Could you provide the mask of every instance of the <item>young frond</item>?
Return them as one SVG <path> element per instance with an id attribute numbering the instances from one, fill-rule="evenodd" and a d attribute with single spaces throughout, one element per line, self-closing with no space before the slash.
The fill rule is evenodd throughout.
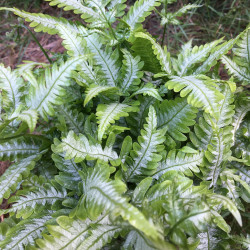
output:
<path id="1" fill-rule="evenodd" d="M 62 143 L 57 146 L 56 148 L 56 152 L 65 152 L 65 159 L 69 160 L 73 158 L 74 158 L 75 162 L 80 162 L 84 160 L 86 158 L 91 160 L 92 159 L 99 159 L 106 162 L 109 161 L 113 162 L 118 160 L 118 156 L 116 152 L 112 150 L 113 149 L 109 147 L 101 148 L 103 147 L 99 144 L 91 144 L 85 136 L 81 134 L 80 133 L 78 137 L 73 131 L 70 131 L 67 136 L 67 137 L 62 139 Z"/>
<path id="2" fill-rule="evenodd" d="M 131 112 L 135 111 L 138 109 L 135 107 L 133 107 L 126 104 L 116 103 L 113 103 L 109 104 L 99 104 L 97 108 L 97 111 L 96 115 L 98 120 L 99 127 L 98 125 L 98 140 L 101 141 L 106 131 L 112 123 L 115 123 L 115 120 L 119 120 L 121 117 L 125 117 L 129 115 L 128 113 Z"/>
<path id="3" fill-rule="evenodd" d="M 3 96 L 7 98 L 2 99 L 5 103 L 1 104 L 3 108 L 4 109 L 9 113 L 13 113 L 22 103 L 21 98 L 23 94 L 21 90 L 20 91 L 22 81 L 20 77 L 18 76 L 16 71 L 12 71 L 9 67 L 5 68 L 3 64 L 0 64 L 0 88 L 3 92 Z"/>
<path id="4" fill-rule="evenodd" d="M 12 207 L 8 209 L 2 210 L 0 210 L 0 214 L 4 214 L 9 213 L 11 214 L 16 213 L 16 217 L 18 218 L 23 217 L 21 218 L 25 219 L 29 217 L 34 213 L 37 213 L 38 211 L 42 211 L 46 205 L 53 205 L 55 206 L 66 198 L 67 194 L 67 193 L 65 189 L 58 190 L 51 185 L 48 186 L 50 187 L 44 188 L 39 188 L 38 190 L 31 192 L 24 192 L 20 191 L 15 195 L 17 196 L 13 196 L 9 199 L 9 203 L 13 203 Z"/>
<path id="5" fill-rule="evenodd" d="M 133 31 L 138 28 L 138 24 L 139 26 L 145 19 L 155 7 L 160 5 L 160 2 L 157 0 L 137 0 L 134 5 L 135 6 L 132 6 L 126 15 L 123 19 L 130 27 L 131 31 Z"/>
<path id="6" fill-rule="evenodd" d="M 191 105 L 198 108 L 203 108 L 205 112 L 209 113 L 212 116 L 218 120 L 219 116 L 218 115 L 218 102 L 224 99 L 224 95 L 221 94 L 217 88 L 217 85 L 210 79 L 206 77 L 200 76 L 202 77 L 189 76 L 183 77 L 171 76 L 172 79 L 165 84 L 168 89 L 172 89 L 176 92 L 180 92 L 181 97 L 184 97 L 188 95 L 187 102 Z"/>
<path id="7" fill-rule="evenodd" d="M 182 172 L 188 176 L 192 176 L 192 172 L 196 173 L 200 171 L 198 166 L 203 162 L 203 158 L 204 154 L 202 153 L 192 154 L 188 154 L 184 153 L 181 151 L 171 150 L 164 161 L 161 161 L 152 177 L 156 179 L 159 179 L 161 175 L 162 175 L 169 171 L 174 170 L 181 172 Z"/>
<path id="8" fill-rule="evenodd" d="M 188 104 L 185 98 L 177 98 L 174 100 L 164 100 L 159 106 L 159 108 L 157 114 L 157 120 L 158 128 L 162 128 L 166 127 L 168 128 L 167 133 L 177 140 L 183 141 L 187 140 L 187 137 L 182 133 L 187 133 L 190 131 L 189 126 L 191 126 L 195 124 L 196 112 L 197 114 L 198 110 Z"/>
<path id="9" fill-rule="evenodd" d="M 138 137 L 138 143 L 133 143 L 133 150 L 130 151 L 130 157 L 126 157 L 126 166 L 127 170 L 124 174 L 127 181 L 135 181 L 143 176 L 147 176 L 153 174 L 157 166 L 157 164 L 162 158 L 160 154 L 158 154 L 162 149 L 161 145 L 165 139 L 164 135 L 167 129 L 161 129 L 157 130 L 157 120 L 156 113 L 153 107 L 151 106 L 148 113 L 147 124 L 144 125 L 144 130 L 141 131 L 141 136 Z"/>
<path id="10" fill-rule="evenodd" d="M 126 92 L 132 87 L 135 85 L 139 85 L 141 81 L 140 79 L 143 75 L 143 72 L 139 70 L 143 69 L 142 68 L 144 63 L 140 61 L 140 57 L 139 56 L 133 57 L 131 54 L 131 53 L 124 49 L 122 51 L 124 55 L 124 57 L 122 69 L 122 75 L 119 86 L 120 87 L 122 92 Z"/>
<path id="11" fill-rule="evenodd" d="M 18 186 L 24 178 L 28 176 L 30 172 L 34 167 L 36 162 L 40 157 L 40 155 L 33 155 L 31 156 L 11 165 L 1 176 L 0 179 L 0 202 L 1 204 L 3 199 L 8 199 L 13 191 L 13 194 L 16 190 Z"/>
<path id="12" fill-rule="evenodd" d="M 58 105 L 63 103 L 62 95 L 64 97 L 66 90 L 62 87 L 71 85 L 67 77 L 70 77 L 72 70 L 75 70 L 77 65 L 81 64 L 87 58 L 83 56 L 81 57 L 77 57 L 70 59 L 64 63 L 63 63 L 58 67 L 56 63 L 53 64 L 52 69 L 48 68 L 45 69 L 45 77 L 41 78 L 37 88 L 31 87 L 30 95 L 29 104 L 32 109 L 36 109 L 40 113 L 43 118 L 47 119 L 48 115 L 54 115 L 54 110 L 53 105 Z"/>
<path id="13" fill-rule="evenodd" d="M 164 49 L 148 34 L 140 32 L 139 32 L 135 34 L 135 37 L 144 39 L 148 40 L 152 44 L 152 48 L 154 53 L 159 61 L 162 71 L 163 71 L 170 75 L 172 74 L 171 62 L 170 58 L 170 54 L 167 50 L 167 48 L 168 47 L 164 46 Z"/>
<path id="14" fill-rule="evenodd" d="M 48 215 L 43 215 L 45 216 L 38 216 L 35 218 L 31 219 L 27 219 L 22 221 L 13 227 L 9 230 L 5 239 L 5 240 L 0 243 L 0 248 L 4 247 L 4 249 L 15 249 L 22 250 L 26 249 L 27 246 L 35 246 L 35 241 L 36 239 L 41 237 L 41 235 L 42 231 L 46 229 L 46 224 L 52 217 Z"/>

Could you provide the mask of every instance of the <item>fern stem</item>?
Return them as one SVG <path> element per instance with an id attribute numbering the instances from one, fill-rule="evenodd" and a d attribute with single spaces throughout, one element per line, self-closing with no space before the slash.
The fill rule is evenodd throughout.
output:
<path id="1" fill-rule="evenodd" d="M 51 65 L 53 63 L 52 61 L 42 46 L 36 37 L 30 29 L 25 25 L 21 24 L 20 26 L 26 29 L 30 34 L 41 50 Z"/>
<path id="2" fill-rule="evenodd" d="M 163 35 L 162 39 L 161 46 L 163 46 L 165 38 L 166 31 L 167 27 L 167 24 L 165 24 L 164 27 Z"/>

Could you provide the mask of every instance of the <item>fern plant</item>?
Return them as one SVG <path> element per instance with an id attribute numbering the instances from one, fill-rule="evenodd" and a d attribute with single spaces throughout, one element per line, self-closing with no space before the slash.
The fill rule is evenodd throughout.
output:
<path id="1" fill-rule="evenodd" d="M 0 225 L 1 249 L 205 249 L 243 249 L 249 247 L 249 237 L 241 227 L 247 228 L 246 213 L 249 208 L 250 195 L 249 148 L 250 122 L 249 118 L 250 102 L 246 86 L 249 82 L 249 28 L 228 42 L 220 39 L 208 44 L 193 47 L 189 40 L 176 55 L 171 55 L 166 46 L 162 47 L 141 25 L 145 18 L 161 4 L 159 0 L 137 0 L 127 13 L 125 1 L 71 0 L 47 0 L 52 4 L 80 15 L 86 25 L 47 15 L 30 13 L 13 8 L 1 8 L 2 11 L 10 11 L 28 21 L 35 30 L 60 35 L 67 53 L 51 64 L 26 62 L 13 70 L 0 64 L 1 111 L 0 136 L 0 160 L 8 160 L 13 163 L 0 178 L 0 201 L 8 200 L 8 207 L 0 210 L 2 221 Z M 221 78 L 218 69 L 224 64 L 232 78 L 226 80 Z M 232 60 L 227 54 L 232 49 Z M 194 6 L 189 6 L 179 12 L 183 12 Z"/>

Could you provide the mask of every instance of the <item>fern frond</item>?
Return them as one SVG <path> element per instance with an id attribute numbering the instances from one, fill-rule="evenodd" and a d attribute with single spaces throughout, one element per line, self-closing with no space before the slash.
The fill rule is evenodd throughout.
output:
<path id="1" fill-rule="evenodd" d="M 117 238 L 120 233 L 122 230 L 122 228 L 118 225 L 112 225 L 101 223 L 100 224 L 94 225 L 94 227 L 91 231 L 91 235 L 86 239 L 84 240 L 80 246 L 80 248 L 85 249 L 94 250 L 98 249 L 102 249 L 106 244 L 110 243 L 110 242 L 113 238 Z"/>
<path id="2" fill-rule="evenodd" d="M 72 159 L 70 160 L 65 160 L 64 158 L 64 154 L 57 154 L 55 153 L 51 156 L 54 162 L 56 167 L 60 170 L 59 174 L 55 176 L 55 179 L 61 186 L 70 190 L 78 190 L 78 184 L 81 179 L 79 173 L 77 172 L 81 169 Z M 58 145 L 52 145 L 52 150 L 55 151 L 57 150 L 54 148 Z"/>
<path id="3" fill-rule="evenodd" d="M 212 206 L 214 204 L 212 203 L 217 203 L 223 206 L 223 208 L 229 210 L 235 218 L 240 226 L 242 226 L 242 221 L 240 213 L 234 203 L 228 198 L 222 195 L 216 194 L 212 193 L 214 194 L 209 195 L 209 200 L 211 203 Z"/>
<path id="4" fill-rule="evenodd" d="M 156 113 L 153 107 L 150 106 L 147 120 L 147 124 L 144 125 L 144 130 L 141 131 L 141 136 L 138 137 L 138 143 L 133 143 L 133 149 L 130 153 L 130 157 L 126 157 L 126 164 L 127 170 L 124 174 L 127 181 L 134 181 L 142 176 L 151 175 L 155 170 L 158 164 L 162 157 L 157 153 L 162 150 L 160 144 L 164 143 L 165 138 L 164 136 L 166 129 L 157 130 L 157 120 Z"/>
<path id="5" fill-rule="evenodd" d="M 154 250 L 158 249 L 156 248 L 155 248 L 154 244 L 144 237 L 143 236 L 143 235 L 138 232 L 134 230 L 132 231 L 130 231 L 126 238 L 125 242 L 123 246 L 123 247 L 124 250 L 135 249 Z"/>
<path id="6" fill-rule="evenodd" d="M 208 145 L 207 151 L 205 153 L 206 159 L 208 160 L 208 164 L 206 164 L 207 171 L 206 175 L 206 179 L 211 181 L 211 186 L 216 186 L 217 181 L 222 169 L 223 165 L 224 162 L 228 160 L 229 156 L 231 155 L 231 151 L 230 148 L 232 144 L 232 135 L 229 126 L 229 130 L 227 126 L 227 128 L 216 131 L 213 136 L 211 142 L 212 143 Z"/>
<path id="7" fill-rule="evenodd" d="M 85 54 L 85 46 L 84 42 L 86 42 L 76 33 L 78 32 L 74 32 L 67 27 L 66 25 L 61 25 L 59 24 L 56 26 L 59 33 L 59 35 L 63 40 L 62 45 L 63 43 L 63 45 L 67 51 L 68 55 L 72 56 L 73 57 L 81 56 Z"/>
<path id="8" fill-rule="evenodd" d="M 133 93 L 132 96 L 140 94 L 151 96 L 155 98 L 160 101 L 162 101 L 162 99 L 160 95 L 155 87 L 152 83 L 147 83 L 147 84 Z"/>
<path id="9" fill-rule="evenodd" d="M 4 96 L 6 96 L 6 100 L 7 101 L 2 104 L 4 109 L 9 112 L 14 112 L 22 102 L 21 99 L 22 95 L 22 91 L 20 89 L 22 85 L 21 84 L 21 78 L 17 75 L 16 71 L 12 71 L 9 67 L 5 68 L 3 64 L 0 64 L 0 88 L 3 92 Z"/>
<path id="10" fill-rule="evenodd" d="M 86 61 L 85 61 L 81 63 L 83 64 L 77 66 L 77 72 L 75 71 L 73 71 L 72 76 L 80 86 L 89 86 L 92 84 L 94 84 L 98 86 L 101 85 L 105 85 L 102 83 L 105 83 L 105 79 L 102 75 L 101 77 L 101 72 L 99 68 L 97 66 L 93 67 L 91 64 Z"/>
<path id="11" fill-rule="evenodd" d="M 140 38 L 147 39 L 152 44 L 152 48 L 161 66 L 162 71 L 167 72 L 167 74 L 171 75 L 172 73 L 171 62 L 170 58 L 170 54 L 167 50 L 167 48 L 168 47 L 164 46 L 164 49 L 148 34 L 140 32 L 139 32 L 135 34 L 135 37 Z"/>
<path id="12" fill-rule="evenodd" d="M 91 85 L 90 85 L 86 91 L 86 96 L 84 102 L 84 106 L 86 106 L 89 101 L 93 99 L 93 98 L 101 93 L 106 92 L 107 90 L 108 94 L 112 94 L 113 91 L 113 93 L 117 91 L 118 91 L 118 89 L 114 87 L 105 86 L 101 86 L 93 84 Z"/>
<path id="13" fill-rule="evenodd" d="M 250 79 L 250 71 L 247 71 L 247 69 L 242 67 L 239 67 L 236 62 L 232 60 L 228 57 L 226 56 L 222 56 L 222 63 L 224 63 L 230 74 L 234 75 L 237 78 L 241 81 L 245 82 L 245 86 L 246 85 L 249 83 Z"/>
<path id="14" fill-rule="evenodd" d="M 115 123 L 115 120 L 119 120 L 121 117 L 125 117 L 129 115 L 128 113 L 131 112 L 133 112 L 137 110 L 137 108 L 125 104 L 117 103 L 112 103 L 110 104 L 99 104 L 97 108 L 97 112 L 96 114 L 98 121 L 99 126 L 98 127 L 98 140 L 101 141 L 105 132 L 109 127 L 112 124 L 110 123 Z"/>
<path id="15" fill-rule="evenodd" d="M 250 30 L 248 27 L 245 32 L 244 31 L 242 35 L 240 38 L 236 43 L 237 47 L 232 49 L 234 50 L 233 51 L 234 55 L 240 58 L 239 64 L 244 67 L 246 67 L 249 71 L 250 59 Z"/>
<path id="16" fill-rule="evenodd" d="M 232 122 L 233 128 L 232 132 L 233 134 L 233 140 L 235 140 L 236 131 L 239 129 L 240 125 L 242 122 L 247 113 L 250 111 L 250 101 L 239 98 L 239 99 L 236 104 L 235 111 L 235 113 L 233 117 L 233 124 Z"/>
<path id="17" fill-rule="evenodd" d="M 218 45 L 211 51 L 210 55 L 202 64 L 202 65 L 197 68 L 194 73 L 196 75 L 203 74 L 209 71 L 211 67 L 213 67 L 216 63 L 223 55 L 227 54 L 230 49 L 232 49 L 233 45 L 236 43 L 240 36 L 239 36 L 234 39 L 231 39 L 231 40 L 220 45 Z"/>
<path id="18" fill-rule="evenodd" d="M 126 15 L 123 19 L 130 27 L 131 31 L 134 31 L 137 27 L 138 29 L 138 25 L 144 21 L 145 19 L 155 7 L 160 5 L 160 1 L 159 3 L 158 0 L 137 0 L 133 6 L 130 9 Z"/>
<path id="19" fill-rule="evenodd" d="M 25 249 L 28 245 L 31 246 L 35 246 L 35 241 L 37 238 L 41 238 L 41 233 L 46 227 L 45 223 L 46 224 L 52 217 L 48 215 L 46 215 L 41 217 L 37 216 L 36 218 L 31 219 L 27 219 L 22 221 L 13 227 L 9 230 L 5 239 L 5 240 L 0 243 L 0 248 L 4 247 L 4 249 L 17 249 L 21 250 Z"/>
<path id="20" fill-rule="evenodd" d="M 26 122 L 26 124 L 27 124 L 29 128 L 31 133 L 34 131 L 37 123 L 38 118 L 38 114 L 36 110 L 29 109 L 29 110 L 24 111 L 18 115 L 18 120 L 20 120 Z"/>
<path id="21" fill-rule="evenodd" d="M 8 201 L 9 203 L 13 203 L 12 207 L 8 209 L 2 210 L 0 210 L 0 214 L 4 214 L 9 213 L 11 214 L 16 213 L 16 217 L 18 218 L 23 217 L 21 218 L 25 219 L 32 215 L 34 212 L 41 211 L 44 209 L 45 205 L 55 205 L 62 201 L 66 198 L 67 194 L 66 190 L 64 189 L 58 190 L 51 185 L 49 187 L 45 188 L 40 188 L 37 190 L 33 192 L 27 192 L 20 191 L 15 195 L 17 196 L 12 196 Z"/>
<path id="22" fill-rule="evenodd" d="M 152 104 L 153 106 L 156 101 L 157 100 L 153 97 L 147 97 L 147 96 L 143 98 L 140 96 L 139 95 L 138 99 L 140 103 L 140 107 L 139 105 L 140 110 L 139 111 L 135 113 L 131 113 L 129 117 L 126 118 L 126 119 L 128 123 L 131 128 L 131 133 L 137 137 L 143 127 L 144 123 L 146 122 L 146 118 L 148 114 L 149 108 Z"/>
<path id="23" fill-rule="evenodd" d="M 178 75 L 181 77 L 185 75 L 193 68 L 195 64 L 202 62 L 206 59 L 209 54 L 214 48 L 216 46 L 220 43 L 221 43 L 222 39 L 219 39 L 208 44 L 202 45 L 198 47 L 198 46 L 193 47 L 192 49 L 188 49 L 184 51 L 178 55 L 178 59 L 176 62 L 177 65 L 176 66 Z"/>
<path id="24" fill-rule="evenodd" d="M 221 102 L 219 106 L 219 118 L 217 122 L 214 123 L 220 128 L 227 126 L 232 124 L 232 119 L 234 115 L 235 111 L 234 112 L 235 105 L 233 105 L 234 100 L 234 96 L 229 84 L 225 84 L 221 86 L 220 87 L 221 93 L 223 94 L 225 98 Z"/>
<path id="25" fill-rule="evenodd" d="M 19 159 L 30 156 L 39 152 L 40 145 L 40 141 L 38 145 L 38 143 L 31 140 L 26 139 L 26 141 L 23 137 L 22 139 L 13 139 L 3 143 L 0 143 L 0 159 L 1 161 L 6 160 L 12 161 L 15 159 Z"/>
<path id="26" fill-rule="evenodd" d="M 192 171 L 196 173 L 200 171 L 198 166 L 203 162 L 203 158 L 204 154 L 203 153 L 193 154 L 187 154 L 180 151 L 172 150 L 167 154 L 166 160 L 162 161 L 158 166 L 156 171 L 153 175 L 152 177 L 156 179 L 159 179 L 161 175 L 162 175 L 169 171 L 174 170 L 181 172 L 189 176 L 192 175 Z"/>
<path id="27" fill-rule="evenodd" d="M 33 155 L 29 157 L 21 160 L 20 162 L 12 164 L 4 173 L 0 178 L 0 202 L 1 204 L 3 199 L 8 199 L 10 196 L 13 191 L 13 193 L 15 192 L 17 187 L 22 180 L 29 175 L 30 171 L 34 168 L 36 162 L 40 157 L 40 155 Z"/>
<path id="28" fill-rule="evenodd" d="M 72 10 L 73 10 L 75 14 L 81 14 L 81 18 L 85 20 L 87 22 L 92 22 L 97 20 L 101 18 L 100 17 L 98 14 L 99 13 L 95 11 L 91 8 L 84 5 L 83 6 L 83 2 L 79 0 L 45 0 L 51 3 L 48 3 L 52 6 L 57 6 L 64 9 L 65 11 Z"/>
<path id="29" fill-rule="evenodd" d="M 143 60 L 144 64 L 143 69 L 145 71 L 148 71 L 156 74 L 160 72 L 162 67 L 154 52 L 154 50 L 152 44 L 150 40 L 138 37 L 137 37 L 133 43 L 131 48 L 134 52 L 135 55 L 140 56 L 142 62 Z M 135 37 L 137 34 L 136 32 Z"/>
<path id="30" fill-rule="evenodd" d="M 187 133 L 190 131 L 189 126 L 191 126 L 195 124 L 194 120 L 198 111 L 197 109 L 191 106 L 187 103 L 186 99 L 182 98 L 177 98 L 174 100 L 164 100 L 159 106 L 159 108 L 157 114 L 157 120 L 158 128 L 162 128 L 166 127 L 168 128 L 167 133 L 177 140 L 183 141 L 187 140 L 187 137 L 182 133 Z"/>
<path id="31" fill-rule="evenodd" d="M 109 3 L 107 7 L 109 11 L 109 14 L 111 18 L 114 17 L 119 17 L 123 16 L 125 12 L 124 11 L 125 7 L 126 9 L 126 4 L 123 4 L 127 1 L 125 0 L 113 0 L 109 1 Z"/>
<path id="32" fill-rule="evenodd" d="M 56 152 L 65 152 L 65 159 L 69 160 L 70 159 L 75 158 L 75 162 L 80 162 L 84 160 L 85 158 L 90 159 L 99 159 L 103 161 L 117 161 L 118 157 L 116 152 L 111 149 L 113 148 L 105 147 L 103 150 L 101 145 L 99 144 L 90 144 L 90 143 L 84 135 L 80 134 L 78 138 L 73 131 L 70 131 L 67 136 L 67 137 L 62 139 L 62 143 L 56 147 Z"/>
<path id="33" fill-rule="evenodd" d="M 20 16 L 20 17 L 25 19 L 25 21 L 30 22 L 30 26 L 33 27 L 36 32 L 45 32 L 52 35 L 58 33 L 57 26 L 58 24 L 65 25 L 66 25 L 68 29 L 75 31 L 77 31 L 78 30 L 76 25 L 72 22 L 70 22 L 66 19 L 61 17 L 60 18 L 52 17 L 52 16 L 40 13 L 40 14 L 25 12 L 27 11 L 20 11 L 19 9 L 15 8 L 5 8 L 1 7 L 0 10 L 5 10 L 13 12 L 15 15 Z"/>
<path id="34" fill-rule="evenodd" d="M 107 81 L 107 85 L 114 87 L 117 83 L 119 67 L 117 65 L 117 55 L 118 57 L 117 51 L 113 51 L 110 49 L 103 50 L 102 47 L 102 43 L 98 40 L 100 39 L 98 35 L 94 34 L 88 35 L 83 27 L 81 27 L 80 32 L 81 30 L 81 34 L 87 42 L 87 46 L 91 53 L 93 53 L 93 57 L 96 65 L 100 66 L 101 70 L 103 73 Z"/>
<path id="35" fill-rule="evenodd" d="M 220 174 L 220 178 L 222 182 L 222 187 L 226 188 L 227 192 L 226 196 L 232 200 L 237 207 L 239 209 L 243 211 L 244 211 L 244 207 L 241 202 L 240 199 L 240 192 L 241 192 L 240 188 L 236 185 L 234 177 L 234 175 L 231 170 L 225 170 Z"/>
<path id="36" fill-rule="evenodd" d="M 127 91 L 134 85 L 139 85 L 140 83 L 140 79 L 143 75 L 143 72 L 139 70 L 143 69 L 142 68 L 144 63 L 140 61 L 140 57 L 139 56 L 133 57 L 130 53 L 130 52 L 124 49 L 122 51 L 124 55 L 124 57 L 122 69 L 122 74 L 121 81 L 119 85 L 119 88 L 120 86 L 122 92 L 126 92 Z"/>
<path id="37" fill-rule="evenodd" d="M 63 123 L 65 123 L 67 128 L 67 132 L 71 130 L 75 133 L 77 134 L 84 133 L 84 124 L 85 118 L 83 114 L 79 112 L 75 109 L 72 109 L 71 106 L 64 104 L 66 105 L 60 106 L 58 108 L 58 112 L 57 116 L 59 117 L 60 116 L 59 120 L 63 119 Z"/>
<path id="38" fill-rule="evenodd" d="M 65 216 L 61 216 L 56 219 L 56 220 L 59 225 L 49 225 L 47 226 L 48 230 L 51 235 L 44 235 L 44 239 L 38 239 L 36 242 L 40 248 L 45 250 L 60 249 L 64 249 L 62 248 L 68 249 L 72 248 L 73 249 L 78 249 L 78 248 L 82 242 L 88 235 L 88 230 L 92 229 L 91 228 L 90 226 L 92 222 L 92 221 L 88 219 L 84 221 L 80 220 L 75 220 Z"/>
<path id="39" fill-rule="evenodd" d="M 169 89 L 173 89 L 176 92 L 180 92 L 181 97 L 184 97 L 188 95 L 187 102 L 191 105 L 198 108 L 203 108 L 206 112 L 210 114 L 218 120 L 218 108 L 216 104 L 223 99 L 224 99 L 224 95 L 221 94 L 217 88 L 217 84 L 213 83 L 211 79 L 204 77 L 199 77 L 191 76 L 181 77 L 173 76 L 171 80 L 166 83 L 166 87 Z"/>
<path id="40" fill-rule="evenodd" d="M 76 66 L 82 63 L 87 57 L 76 57 L 69 60 L 62 64 L 58 67 L 56 63 L 53 64 L 52 69 L 46 68 L 45 71 L 45 78 L 41 78 L 37 88 L 31 87 L 31 91 L 30 95 L 29 104 L 32 109 L 36 109 L 46 120 L 48 115 L 54 115 L 54 109 L 52 105 L 58 105 L 64 103 L 61 97 L 65 95 L 65 90 L 62 86 L 69 86 L 70 82 L 67 78 L 71 75 L 71 71 L 76 69 Z"/>
<path id="41" fill-rule="evenodd" d="M 149 222 L 145 217 L 138 209 L 127 202 L 126 198 L 122 197 L 121 195 L 125 190 L 125 185 L 120 181 L 109 181 L 110 171 L 109 167 L 104 165 L 100 165 L 90 169 L 89 168 L 87 173 L 81 172 L 80 173 L 83 180 L 84 206 L 87 211 L 89 216 L 96 217 L 103 211 L 103 209 L 110 211 L 116 211 L 116 214 L 120 214 L 124 220 L 126 220 L 134 227 L 142 232 L 150 238 L 155 240 L 160 238 L 160 236 L 156 229 L 154 225 Z M 79 209 L 85 209 L 80 207 Z"/>

